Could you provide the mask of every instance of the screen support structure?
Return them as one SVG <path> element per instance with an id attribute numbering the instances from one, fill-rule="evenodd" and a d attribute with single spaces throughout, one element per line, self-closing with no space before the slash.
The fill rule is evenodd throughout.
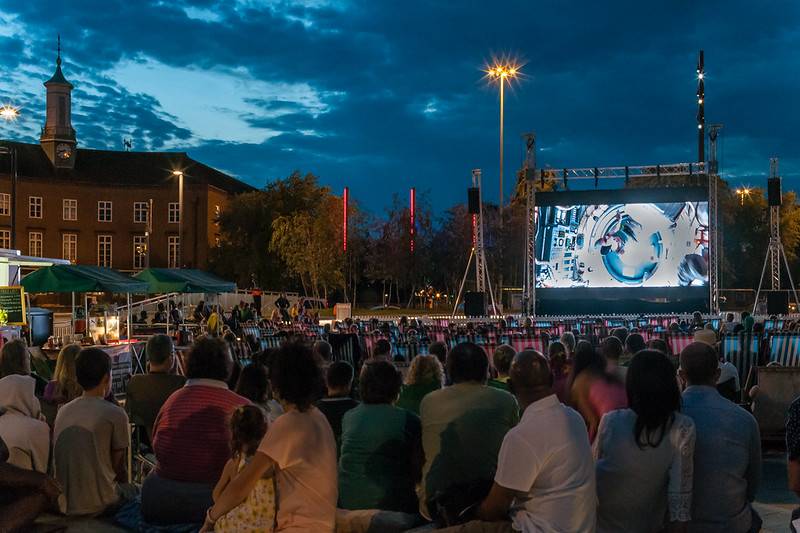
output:
<path id="1" fill-rule="evenodd" d="M 709 294 L 709 311 L 714 314 L 719 313 L 719 238 L 718 211 L 718 195 L 719 167 L 717 155 L 718 138 L 722 125 L 714 124 L 709 127 L 709 159 L 707 172 L 708 178 L 708 189 L 709 199 L 708 203 L 709 233 L 709 255 L 708 262 Z"/>
<path id="2" fill-rule="evenodd" d="M 526 153 L 523 170 L 526 194 L 526 231 L 523 297 L 523 314 L 530 316 L 535 316 L 536 309 L 535 280 L 535 258 L 536 254 L 535 245 L 536 222 L 535 217 L 535 196 L 536 192 L 535 181 L 536 158 L 535 133 L 528 133 L 523 136 L 526 146 Z"/>
<path id="3" fill-rule="evenodd" d="M 761 274 L 753 308 L 753 314 L 755 314 L 763 284 L 764 275 L 769 263 L 770 269 L 770 287 L 772 291 L 777 291 L 781 290 L 780 261 L 782 257 L 787 273 L 790 287 L 797 308 L 800 309 L 800 301 L 793 280 L 784 249 L 780 237 L 780 206 L 769 206 L 770 212 L 770 238 Z M 770 178 L 778 178 L 778 158 L 770 158 Z"/>
<path id="4" fill-rule="evenodd" d="M 464 286 L 469 275 L 470 269 L 473 259 L 475 260 L 476 292 L 485 292 L 487 288 L 489 293 L 491 306 L 493 315 L 497 315 L 498 312 L 486 263 L 484 245 L 482 211 L 481 169 L 472 169 L 472 186 L 478 189 L 479 210 L 477 214 L 473 215 L 473 220 L 474 242 L 454 305 L 453 311 L 451 316 L 455 316 L 458 305 L 462 298 Z"/>

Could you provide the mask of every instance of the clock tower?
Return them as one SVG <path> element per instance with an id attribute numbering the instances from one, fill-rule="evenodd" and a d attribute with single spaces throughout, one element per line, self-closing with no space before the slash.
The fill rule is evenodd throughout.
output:
<path id="1" fill-rule="evenodd" d="M 58 41 L 58 50 L 56 71 L 50 79 L 44 83 L 46 90 L 46 121 L 41 133 L 40 145 L 55 168 L 74 168 L 76 153 L 76 140 L 75 131 L 71 123 L 71 93 L 73 86 L 65 78 L 61 70 L 60 35 Z"/>

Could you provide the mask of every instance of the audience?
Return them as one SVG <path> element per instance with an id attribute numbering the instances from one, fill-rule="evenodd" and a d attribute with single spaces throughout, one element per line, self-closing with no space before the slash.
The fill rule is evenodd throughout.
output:
<path id="1" fill-rule="evenodd" d="M 75 362 L 81 350 L 80 344 L 67 344 L 60 351 L 58 355 L 55 370 L 52 379 L 45 388 L 43 398 L 45 401 L 60 405 L 71 401 L 81 395 L 82 390 L 77 381 L 75 366 Z"/>
<path id="2" fill-rule="evenodd" d="M 20 468 L 9 463 L 9 452 L 2 438 L 0 438 L 0 528 L 4 531 L 31 531 L 35 519 L 47 510 L 56 510 L 58 506 L 58 498 L 61 492 L 60 488 L 55 479 L 42 473 Z"/>
<path id="3" fill-rule="evenodd" d="M 626 338 L 624 342 L 625 347 L 624 352 L 625 357 L 629 360 L 638 352 L 646 348 L 646 343 L 643 337 L 640 333 L 630 333 Z"/>
<path id="4" fill-rule="evenodd" d="M 158 463 L 155 471 L 146 478 L 142 487 L 142 515 L 147 522 L 154 524 L 198 524 L 203 522 L 206 510 L 212 505 L 212 491 L 231 455 L 229 445 L 231 439 L 229 423 L 230 415 L 237 407 L 250 403 L 247 399 L 229 390 L 226 383 L 230 373 L 232 362 L 227 344 L 219 339 L 208 337 L 197 340 L 188 354 L 185 386 L 172 394 L 161 408 L 154 425 L 153 436 L 153 447 Z"/>
<path id="5" fill-rule="evenodd" d="M 553 389 L 559 400 L 563 403 L 568 403 L 569 399 L 569 381 L 571 373 L 571 364 L 568 358 L 565 346 L 559 341 L 553 341 L 548 348 L 548 360 L 554 379 Z"/>
<path id="6" fill-rule="evenodd" d="M 421 400 L 429 393 L 442 388 L 444 383 L 444 372 L 438 359 L 432 355 L 419 355 L 412 360 L 396 405 L 419 415 Z"/>
<path id="7" fill-rule="evenodd" d="M 40 402 L 35 395 L 35 380 L 30 375 L 10 374 L 0 379 L 0 438 L 5 442 L 9 455 L 6 463 L 20 468 L 45 473 L 48 469 L 50 450 L 50 428 L 41 418 Z"/>
<path id="8" fill-rule="evenodd" d="M 598 516 L 598 529 L 601 533 L 627 531 L 683 531 L 690 518 L 692 491 L 695 432 L 694 424 L 690 418 L 680 413 L 681 398 L 673 366 L 665 354 L 652 350 L 642 350 L 634 356 L 627 375 L 626 388 L 629 408 L 610 412 L 601 419 L 594 447 L 597 474 Z"/>
<path id="9" fill-rule="evenodd" d="M 313 343 L 313 351 L 316 356 L 322 361 L 324 365 L 328 365 L 331 363 L 332 357 L 333 352 L 331 344 L 324 340 L 320 340 Z"/>
<path id="10" fill-rule="evenodd" d="M 327 368 L 326 377 L 327 396 L 316 402 L 316 407 L 325 415 L 333 431 L 337 446 L 337 450 L 341 449 L 342 420 L 347 412 L 359 405 L 359 402 L 351 397 L 354 374 L 354 369 L 350 364 L 344 361 L 339 361 L 332 364 Z"/>
<path id="11" fill-rule="evenodd" d="M 761 471 L 761 446 L 758 425 L 753 416 L 743 409 L 723 398 L 715 388 L 719 373 L 718 360 L 715 350 L 705 343 L 694 342 L 683 350 L 680 356 L 680 378 L 686 386 L 683 396 L 683 412 L 692 419 L 696 428 L 696 438 L 694 458 L 694 476 L 690 531 L 723 531 L 735 533 L 759 530 L 762 521 L 751 505 L 760 481 Z"/>
<path id="12" fill-rule="evenodd" d="M 345 414 L 342 424 L 341 457 L 339 463 L 339 506 L 344 509 L 376 509 L 416 514 L 418 507 L 415 484 L 421 477 L 422 460 L 420 419 L 417 415 L 392 405 L 399 395 L 402 379 L 400 372 L 391 363 L 384 361 L 365 363 L 360 375 L 362 403 Z"/>
<path id="13" fill-rule="evenodd" d="M 392 361 L 392 348 L 391 344 L 388 340 L 384 338 L 379 338 L 375 343 L 374 348 L 373 346 L 372 360 L 378 361 L 379 360 Z"/>
<path id="14" fill-rule="evenodd" d="M 337 487 L 336 443 L 333 433 L 325 417 L 314 405 L 324 384 L 321 370 L 311 349 L 300 343 L 286 343 L 278 350 L 270 370 L 272 385 L 285 410 L 285 414 L 278 418 L 266 433 L 252 459 L 230 480 L 207 513 L 204 529 L 209 530 L 219 518 L 242 503 L 255 488 L 258 481 L 274 473 L 277 481 L 277 531 L 308 531 L 331 533 L 335 530 Z"/>
<path id="15" fill-rule="evenodd" d="M 172 339 L 166 335 L 158 334 L 149 338 L 144 351 L 148 359 L 147 374 L 140 374 L 132 376 L 128 384 L 125 407 L 132 423 L 145 429 L 148 442 L 152 442 L 153 427 L 158 413 L 170 395 L 185 384 L 186 379 L 175 372 L 176 363 Z"/>
<path id="16" fill-rule="evenodd" d="M 624 386 L 619 378 L 606 372 L 606 362 L 602 354 L 595 350 L 588 341 L 580 341 L 576 347 L 571 379 L 570 394 L 571 403 L 583 417 L 586 423 L 590 441 L 594 440 L 600 420 L 604 414 L 613 410 L 627 407 L 627 398 Z"/>
<path id="17" fill-rule="evenodd" d="M 606 359 L 607 363 L 606 371 L 610 374 L 615 376 L 624 384 L 628 368 L 620 365 L 620 361 L 624 352 L 624 347 L 619 338 L 612 335 L 606 338 L 601 342 L 600 349 L 602 356 Z"/>
<path id="18" fill-rule="evenodd" d="M 488 359 L 483 349 L 472 343 L 461 343 L 448 353 L 447 370 L 454 385 L 430 393 L 423 398 L 420 407 L 425 462 L 420 490 L 420 509 L 424 517 L 435 517 L 437 507 L 430 502 L 466 484 L 491 480 L 497 465 L 497 455 L 503 438 L 508 430 L 516 425 L 518 418 L 518 407 L 514 397 L 507 392 L 492 388 L 487 386 Z"/>
<path id="19" fill-rule="evenodd" d="M 36 386 L 35 388 L 37 397 L 43 394 L 46 382 L 31 372 L 31 365 L 30 356 L 27 346 L 23 340 L 19 339 L 14 339 L 4 344 L 0 350 L 0 378 L 15 374 L 19 375 L 28 376 L 35 380 Z"/>
<path id="20" fill-rule="evenodd" d="M 566 351 L 568 358 L 572 358 L 575 350 L 576 344 L 576 340 L 575 336 L 571 331 L 567 331 L 560 336 L 559 340 L 564 347 Z"/>
<path id="21" fill-rule="evenodd" d="M 253 363 L 244 367 L 240 372 L 234 389 L 236 393 L 248 400 L 258 407 L 261 408 L 268 422 L 271 423 L 279 416 L 284 413 L 279 403 L 272 398 L 272 393 L 268 377 L 268 370 L 263 364 Z"/>
<path id="22" fill-rule="evenodd" d="M 507 391 L 509 390 L 507 382 L 509 378 L 508 375 L 512 361 L 515 355 L 514 349 L 508 345 L 500 345 L 495 349 L 492 360 L 494 368 L 497 373 L 497 377 L 489 380 L 488 385 L 492 387 Z"/>
<path id="23" fill-rule="evenodd" d="M 75 361 L 76 377 L 83 391 L 81 396 L 62 406 L 57 413 L 53 434 L 55 475 L 64 490 L 61 510 L 69 515 L 95 515 L 110 511 L 126 500 L 136 496 L 132 486 L 127 485 L 126 452 L 129 445 L 128 417 L 122 408 L 104 399 L 111 389 L 112 378 L 110 357 L 102 349 L 91 347 L 82 350 Z"/>

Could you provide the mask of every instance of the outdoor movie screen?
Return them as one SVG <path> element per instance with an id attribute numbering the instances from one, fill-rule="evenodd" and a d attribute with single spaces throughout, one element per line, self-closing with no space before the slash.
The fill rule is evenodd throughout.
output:
<path id="1" fill-rule="evenodd" d="M 627 190 L 617 195 L 603 193 L 603 203 L 590 203 L 591 194 L 578 195 L 581 203 L 555 204 L 568 198 L 569 192 L 559 198 L 559 193 L 551 193 L 549 205 L 536 206 L 536 289 L 563 288 L 701 287 L 708 285 L 709 226 L 707 198 L 676 201 L 675 193 L 669 194 L 668 201 L 626 201 Z"/>

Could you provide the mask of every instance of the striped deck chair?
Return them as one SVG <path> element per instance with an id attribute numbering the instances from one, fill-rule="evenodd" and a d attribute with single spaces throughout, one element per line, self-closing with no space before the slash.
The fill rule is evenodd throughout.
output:
<path id="1" fill-rule="evenodd" d="M 518 352 L 531 348 L 539 351 L 543 353 L 543 338 L 539 335 L 513 335 L 510 340 L 510 344 L 515 351 Z"/>
<path id="2" fill-rule="evenodd" d="M 759 348 L 761 341 L 761 336 L 750 333 L 741 333 L 737 334 L 728 334 L 722 337 L 722 349 L 723 359 L 733 364 L 737 369 L 741 386 L 744 386 L 749 375 L 750 369 L 758 364 Z"/>
<path id="3" fill-rule="evenodd" d="M 673 355 L 679 355 L 682 351 L 685 348 L 694 341 L 693 335 L 688 333 L 671 333 L 667 335 L 666 340 Z"/>
<path id="4" fill-rule="evenodd" d="M 261 349 L 263 350 L 275 348 L 279 348 L 281 344 L 287 337 L 275 335 L 269 335 L 260 337 L 260 341 Z"/>
<path id="5" fill-rule="evenodd" d="M 359 340 L 358 336 L 354 334 L 329 334 L 328 341 L 332 347 L 332 361 L 345 361 L 349 363 L 355 368 L 357 362 L 361 357 Z"/>
<path id="6" fill-rule="evenodd" d="M 779 333 L 771 336 L 770 343 L 770 362 L 776 362 L 783 366 L 792 367 L 800 366 L 800 334 L 786 333 Z"/>

